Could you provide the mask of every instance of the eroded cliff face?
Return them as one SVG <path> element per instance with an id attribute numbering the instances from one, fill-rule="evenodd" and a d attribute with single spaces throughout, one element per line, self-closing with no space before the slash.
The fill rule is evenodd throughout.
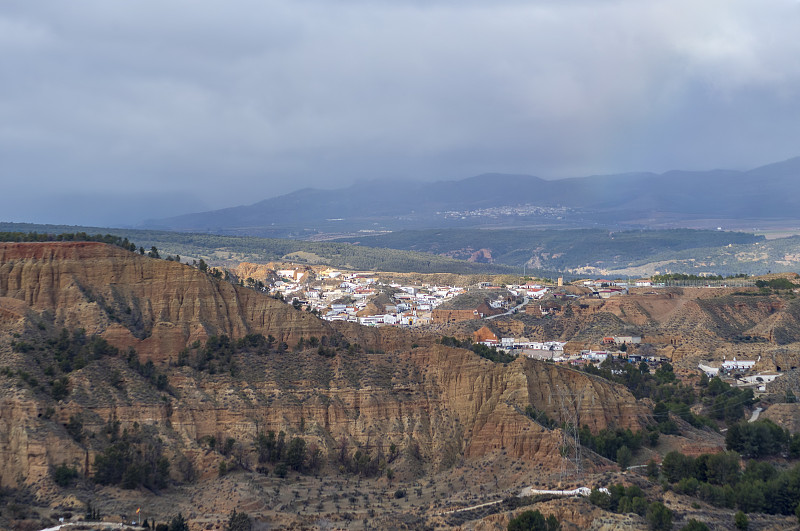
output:
<path id="1" fill-rule="evenodd" d="M 76 464 L 80 470 L 86 470 L 88 454 L 86 450 L 65 435 L 62 426 L 43 418 L 46 408 L 34 397 L 24 390 L 5 387 L 0 393 L 0 462 L 4 463 L 0 471 L 0 487 L 16 487 L 22 485 L 47 484 L 52 467 L 61 463 Z"/>
<path id="2" fill-rule="evenodd" d="M 477 458 L 501 451 L 552 470 L 559 467 L 560 431 L 545 429 L 522 414 L 527 405 L 541 406 L 549 398 L 547 387 L 572 388 L 587 386 L 586 401 L 580 406 L 581 421 L 592 427 L 639 426 L 646 420 L 646 411 L 620 389 L 605 383 L 584 381 L 577 372 L 523 359 L 504 367 L 482 359 L 468 351 L 438 345 L 403 353 L 344 356 L 329 361 L 312 352 L 287 354 L 287 360 L 241 359 L 250 365 L 245 377 L 208 376 L 184 367 L 171 369 L 168 376 L 177 396 L 160 395 L 149 388 L 118 359 L 85 368 L 70 374 L 72 390 L 68 398 L 57 403 L 26 389 L 2 397 L 0 453 L 9 465 L 0 472 L 0 482 L 9 485 L 43 479 L 49 467 L 68 462 L 84 472 L 98 448 L 73 442 L 63 428 L 73 416 L 81 416 L 86 433 L 100 433 L 111 420 L 119 420 L 122 430 L 135 424 L 156 426 L 174 450 L 183 449 L 198 458 L 204 454 L 198 442 L 204 437 L 233 438 L 249 447 L 259 431 L 283 431 L 292 436 L 301 436 L 332 453 L 345 441 L 352 448 L 362 446 L 388 454 L 392 443 L 402 449 L 417 447 L 423 460 L 436 470 L 462 458 Z M 287 362 L 304 368 L 285 381 L 276 376 L 271 366 Z M 104 381 L 111 370 L 118 370 L 125 376 L 121 389 L 111 389 Z M 197 469 L 211 475 L 217 463 L 196 462 Z M 315 381 L 311 374 L 329 370 L 329 382 Z M 613 406 L 609 408 L 591 406 L 597 399 Z M 47 407 L 53 407 L 52 419 L 41 416 Z M 626 420 L 623 425 L 613 422 L 620 411 Z M 374 369 L 382 374 L 367 374 Z"/>
<path id="3" fill-rule="evenodd" d="M 523 414 L 529 404 L 560 420 L 560 396 L 581 393 L 578 411 L 580 422 L 595 430 L 611 426 L 638 428 L 647 423 L 647 411 L 624 389 L 576 371 L 522 358 L 506 365 L 489 362 L 466 350 L 446 347 L 397 329 L 373 329 L 347 324 L 335 329 L 307 312 L 299 312 L 260 293 L 214 280 L 189 266 L 146 258 L 98 243 L 46 244 L 0 244 L 0 357 L 12 371 L 0 374 L 0 456 L 7 465 L 0 470 L 1 485 L 47 485 L 49 469 L 64 462 L 89 475 L 96 453 L 102 451 L 101 434 L 111 422 L 118 421 L 122 430 L 149 425 L 164 442 L 167 456 L 185 456 L 203 477 L 215 474 L 220 457 L 199 443 L 204 437 L 233 438 L 244 447 L 245 457 L 254 464 L 253 441 L 258 433 L 270 430 L 302 437 L 332 456 L 344 444 L 387 454 L 392 444 L 401 450 L 399 470 L 437 470 L 464 459 L 485 458 L 499 452 L 539 465 L 544 472 L 561 466 L 559 430 L 547 430 Z M 50 378 L 43 372 L 53 355 L 45 348 L 25 353 L 11 351 L 11 332 L 27 327 L 35 331 L 79 327 L 100 335 L 121 348 L 132 344 L 144 359 L 154 359 L 169 378 L 171 392 L 156 389 L 120 357 L 102 358 L 69 373 L 69 395 L 56 402 L 40 387 L 23 383 L 15 372 L 23 369 L 43 383 Z M 373 352 L 339 350 L 334 357 L 320 356 L 315 349 L 268 353 L 243 350 L 234 356 L 237 373 L 211 373 L 169 363 L 187 344 L 223 332 L 235 338 L 251 333 L 270 335 L 291 344 L 302 338 L 342 335 Z M 75 417 L 81 417 L 86 438 L 76 443 L 64 427 Z M 109 386 L 109 374 L 118 374 L 115 384 Z"/>
<path id="4" fill-rule="evenodd" d="M 48 242 L 44 243 L 0 243 L 0 296 L 25 302 L 34 311 L 52 313 L 57 324 L 69 328 L 85 328 L 88 333 L 101 334 L 118 347 L 134 346 L 143 358 L 161 362 L 173 359 L 182 348 L 196 340 L 204 341 L 208 336 L 226 334 L 234 339 L 250 333 L 272 334 L 277 340 L 293 344 L 303 337 L 331 335 L 332 330 L 327 324 L 261 293 L 214 279 L 190 266 L 168 261 L 148 258 L 105 244 L 93 242 Z"/>

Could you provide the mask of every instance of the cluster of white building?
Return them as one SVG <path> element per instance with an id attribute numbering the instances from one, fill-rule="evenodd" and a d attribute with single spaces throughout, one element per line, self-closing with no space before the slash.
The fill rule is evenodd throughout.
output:
<path id="1" fill-rule="evenodd" d="M 752 374 L 748 374 L 761 359 L 760 355 L 757 360 L 737 360 L 735 356 L 732 360 L 724 359 L 718 367 L 705 363 L 698 364 L 698 368 L 706 374 L 709 378 L 737 373 L 735 383 L 740 386 L 755 386 L 758 391 L 766 391 L 766 384 L 780 377 L 782 373 L 769 371 Z"/>
<path id="2" fill-rule="evenodd" d="M 431 312 L 445 301 L 465 292 L 466 288 L 453 286 L 386 284 L 380 283 L 378 275 L 373 273 L 348 273 L 329 268 L 318 272 L 314 275 L 309 274 L 310 267 L 300 266 L 296 268 L 285 268 L 274 271 L 278 278 L 263 289 L 282 296 L 287 301 L 296 301 L 318 313 L 324 320 L 354 322 L 369 326 L 419 326 L 431 323 Z M 530 282 L 525 284 L 504 286 L 512 296 L 533 299 L 541 299 L 550 293 L 549 287 Z M 393 292 L 391 303 L 381 305 L 383 313 L 375 315 L 367 315 L 366 309 L 371 299 L 386 290 Z M 504 298 L 489 303 L 493 308 L 502 309 L 508 305 Z M 531 347 L 526 350 L 544 350 L 538 347 Z"/>
<path id="3" fill-rule="evenodd" d="M 415 286 L 393 283 L 386 285 L 380 284 L 376 276 L 359 274 L 344 275 L 339 273 L 343 281 L 334 286 L 324 286 L 305 290 L 306 302 L 313 309 L 319 310 L 323 319 L 331 321 L 349 321 L 368 326 L 418 326 L 430 323 L 430 312 L 437 306 L 446 300 L 464 292 L 464 288 L 449 286 L 433 286 L 429 285 Z M 384 305 L 384 314 L 362 315 L 371 298 L 387 288 L 395 292 L 392 298 L 392 303 Z M 348 304 L 338 304 L 334 301 L 347 298 L 353 301 Z"/>
<path id="4" fill-rule="evenodd" d="M 526 338 L 503 337 L 497 340 L 489 339 L 478 343 L 493 347 L 511 354 L 522 355 L 533 358 L 544 359 L 548 359 L 561 358 L 564 353 L 564 347 L 567 342 L 554 341 L 538 342 L 534 341 L 530 341 Z"/>
<path id="5" fill-rule="evenodd" d="M 498 340 L 488 339 L 479 343 L 501 350 L 513 355 L 522 355 L 530 358 L 551 361 L 575 366 L 591 364 L 598 365 L 610 357 L 626 361 L 630 363 L 638 363 L 644 361 L 650 364 L 657 364 L 669 360 L 659 356 L 646 356 L 631 354 L 621 351 L 612 352 L 605 350 L 583 350 L 578 354 L 569 355 L 564 352 L 565 342 L 556 341 L 534 342 L 526 339 L 506 338 L 502 338 Z"/>
<path id="6" fill-rule="evenodd" d="M 710 378 L 717 376 L 721 374 L 736 372 L 746 372 L 751 370 L 760 359 L 760 355 L 758 360 L 737 360 L 735 356 L 732 361 L 724 359 L 722 363 L 717 367 L 707 364 L 702 363 L 698 364 L 698 368 L 701 370 Z"/>
<path id="7" fill-rule="evenodd" d="M 369 298 L 378 293 L 380 286 L 376 277 L 371 276 L 347 275 L 336 289 L 318 295 L 306 296 L 313 309 L 315 299 L 323 307 L 322 318 L 330 321 L 341 320 L 356 322 L 369 326 L 419 326 L 431 323 L 431 312 L 438 306 L 447 300 L 464 293 L 466 288 L 452 286 L 388 284 L 388 288 L 395 292 L 392 298 L 394 304 L 385 305 L 385 313 L 374 315 L 357 315 L 366 308 Z M 530 284 L 506 287 L 511 295 L 540 299 L 548 293 L 548 288 L 537 284 Z M 331 299 L 336 300 L 349 295 L 355 302 L 349 305 L 333 304 L 324 304 Z M 491 301 L 490 306 L 501 308 L 505 305 L 505 301 Z"/>
<path id="8" fill-rule="evenodd" d="M 507 286 L 508 292 L 515 296 L 526 296 L 533 299 L 541 299 L 549 293 L 549 289 L 546 287 L 539 284 L 529 283 L 522 285 Z"/>

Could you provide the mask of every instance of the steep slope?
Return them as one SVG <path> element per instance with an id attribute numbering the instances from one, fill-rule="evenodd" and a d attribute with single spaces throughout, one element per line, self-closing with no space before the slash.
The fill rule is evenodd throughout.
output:
<path id="1" fill-rule="evenodd" d="M 239 458 L 250 467 L 257 465 L 253 441 L 267 430 L 300 437 L 321 448 L 326 457 L 354 448 L 387 456 L 393 444 L 402 451 L 397 466 L 410 475 L 451 466 L 462 459 L 486 458 L 503 452 L 549 471 L 559 467 L 559 430 L 546 430 L 522 413 L 529 404 L 560 418 L 551 398 L 558 390 L 584 393 L 579 419 L 594 430 L 615 426 L 638 429 L 648 423 L 648 411 L 623 388 L 572 370 L 522 358 L 508 365 L 494 364 L 470 352 L 424 341 L 416 349 L 409 345 L 413 336 L 401 330 L 368 329 L 349 324 L 336 330 L 307 312 L 300 312 L 263 294 L 218 281 L 190 267 L 173 262 L 151 259 L 102 244 L 84 243 L 0 244 L 0 428 L 0 485 L 33 487 L 43 497 L 53 490 L 50 472 L 58 464 L 72 465 L 83 475 L 92 475 L 96 457 L 109 447 L 111 434 L 125 429 L 160 449 L 173 464 L 170 470 L 173 480 L 186 481 L 193 469 L 202 477 L 214 475 L 223 457 L 204 446 L 203 440 L 236 441 Z M 195 342 L 220 333 L 235 339 L 257 333 L 293 344 L 312 336 L 328 338 L 328 350 L 263 348 L 243 342 L 213 369 L 199 361 L 206 354 Z M 62 327 L 74 331 L 72 341 L 95 346 L 91 356 L 67 367 L 59 355 L 70 336 L 59 331 Z M 116 351 L 88 336 L 96 334 L 122 349 L 132 345 L 144 359 L 152 359 L 170 384 L 162 383 L 123 350 Z"/>
<path id="2" fill-rule="evenodd" d="M 57 402 L 7 376 L 2 376 L 0 454 L 7 465 L 0 473 L 0 484 L 10 485 L 47 483 L 48 471 L 57 464 L 69 463 L 86 475 L 102 446 L 94 436 L 79 443 L 69 437 L 65 427 L 73 417 L 81 418 L 84 434 L 102 434 L 113 419 L 130 431 L 136 423 L 154 428 L 176 459 L 189 459 L 204 477 L 216 470 L 217 460 L 209 462 L 199 443 L 204 437 L 233 438 L 249 450 L 258 432 L 270 430 L 304 438 L 334 454 L 344 441 L 351 448 L 367 448 L 388 455 L 390 445 L 419 454 L 426 470 L 449 466 L 462 458 L 480 458 L 501 451 L 552 471 L 561 464 L 558 457 L 559 432 L 544 429 L 521 413 L 530 404 L 559 419 L 558 392 L 583 392 L 580 421 L 595 430 L 613 426 L 641 429 L 647 421 L 648 411 L 624 389 L 572 370 L 522 359 L 506 367 L 490 363 L 465 350 L 436 346 L 388 355 L 340 355 L 329 361 L 313 352 L 287 353 L 282 357 L 241 356 L 238 360 L 243 372 L 237 379 L 224 374 L 213 377 L 184 368 L 167 369 L 174 395 L 156 392 L 117 359 L 99 361 L 69 375 L 71 390 L 67 398 Z M 9 365 L 47 379 L 29 363 L 19 360 Z M 106 386 L 108 374 L 115 371 L 122 375 L 118 389 Z M 255 463 L 255 457 L 247 450 L 248 462 Z M 43 417 L 49 407 L 54 411 Z"/>
<path id="3" fill-rule="evenodd" d="M 204 341 L 208 336 L 225 334 L 235 339 L 251 333 L 272 334 L 277 340 L 293 344 L 301 337 L 326 336 L 335 333 L 327 324 L 304 312 L 299 312 L 281 302 L 254 291 L 216 280 L 192 267 L 169 261 L 148 258 L 114 247 L 95 242 L 0 243 L 0 296 L 23 301 L 33 310 L 48 313 L 57 325 L 70 329 L 84 328 L 91 333 L 102 335 L 119 347 L 133 346 L 148 359 L 165 362 L 195 340 Z"/>

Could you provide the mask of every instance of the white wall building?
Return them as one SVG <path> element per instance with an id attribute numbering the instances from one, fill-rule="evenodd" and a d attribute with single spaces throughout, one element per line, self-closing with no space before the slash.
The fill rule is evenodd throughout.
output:
<path id="1" fill-rule="evenodd" d="M 609 354 L 607 351 L 594 351 L 591 350 L 587 351 L 581 351 L 581 358 L 586 360 L 593 361 L 604 361 L 608 358 Z"/>
<path id="2" fill-rule="evenodd" d="M 738 360 L 734 357 L 732 361 L 727 360 L 722 362 L 721 368 L 728 371 L 739 370 L 746 371 L 752 369 L 756 362 L 757 361 L 743 360 Z"/>
<path id="3" fill-rule="evenodd" d="M 527 295 L 535 299 L 540 299 L 544 297 L 548 292 L 548 288 L 544 288 L 536 287 L 538 288 L 527 289 Z"/>
<path id="4" fill-rule="evenodd" d="M 711 378 L 715 377 L 719 375 L 719 368 L 712 367 L 701 363 L 702 364 L 698 364 L 698 368 L 705 373 L 707 377 Z"/>

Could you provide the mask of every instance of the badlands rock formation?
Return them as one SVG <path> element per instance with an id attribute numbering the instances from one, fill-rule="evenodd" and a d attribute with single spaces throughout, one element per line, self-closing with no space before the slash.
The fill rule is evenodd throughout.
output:
<path id="1" fill-rule="evenodd" d="M 190 266 L 145 257 L 99 243 L 0 244 L 0 291 L 3 325 L 0 337 L 0 365 L 13 371 L 0 376 L 0 458 L 7 465 L 0 469 L 0 485 L 47 485 L 49 469 L 61 462 L 76 466 L 82 474 L 91 474 L 91 464 L 102 446 L 90 435 L 101 432 L 109 422 L 119 421 L 122 429 L 140 425 L 152 426 L 166 445 L 168 456 L 190 460 L 203 477 L 214 474 L 218 462 L 199 446 L 202 437 L 235 438 L 250 453 L 257 433 L 271 430 L 299 436 L 333 454 L 344 444 L 387 453 L 392 444 L 403 451 L 403 459 L 421 459 L 422 470 L 437 470 L 457 462 L 504 452 L 554 470 L 560 466 L 560 430 L 546 430 L 522 413 L 530 405 L 560 419 L 559 393 L 581 393 L 579 420 L 594 430 L 615 426 L 638 429 L 648 422 L 647 409 L 635 401 L 627 390 L 573 370 L 524 359 L 505 365 L 491 363 L 466 350 L 450 348 L 427 341 L 412 349 L 410 335 L 400 330 L 376 330 L 349 325 L 335 331 L 329 324 L 263 294 L 211 278 Z M 171 393 L 154 389 L 119 358 L 103 358 L 69 374 L 69 395 L 58 402 L 35 386 L 26 385 L 12 374 L 22 369 L 41 382 L 49 381 L 44 369 L 51 355 L 45 339 L 63 327 L 100 335 L 119 348 L 134 347 L 142 360 L 152 359 L 169 377 Z M 343 336 L 362 349 L 339 350 L 334 357 L 321 356 L 313 349 L 266 354 L 243 351 L 236 355 L 237 374 L 210 374 L 174 364 L 181 350 L 212 335 L 225 334 L 236 339 L 256 332 L 293 345 L 301 338 Z M 65 424 L 78 415 L 89 438 L 76 443 L 66 432 Z M 16 352 L 10 347 L 15 334 L 41 347 L 31 352 Z M 109 374 L 116 372 L 122 379 L 118 386 L 108 386 Z M 171 472 L 179 480 L 177 466 Z"/>
<path id="2" fill-rule="evenodd" d="M 216 280 L 192 267 L 174 262 L 147 258 L 109 245 L 94 242 L 0 243 L 0 296 L 25 302 L 32 311 L 51 313 L 59 325 L 69 329 L 84 328 L 88 333 L 101 334 L 114 344 L 123 347 L 135 345 L 140 354 L 157 362 L 170 361 L 183 348 L 196 340 L 204 341 L 208 336 L 225 334 L 235 338 L 250 333 L 272 334 L 277 340 L 293 344 L 303 337 L 332 335 L 333 331 L 326 323 L 255 291 Z"/>

